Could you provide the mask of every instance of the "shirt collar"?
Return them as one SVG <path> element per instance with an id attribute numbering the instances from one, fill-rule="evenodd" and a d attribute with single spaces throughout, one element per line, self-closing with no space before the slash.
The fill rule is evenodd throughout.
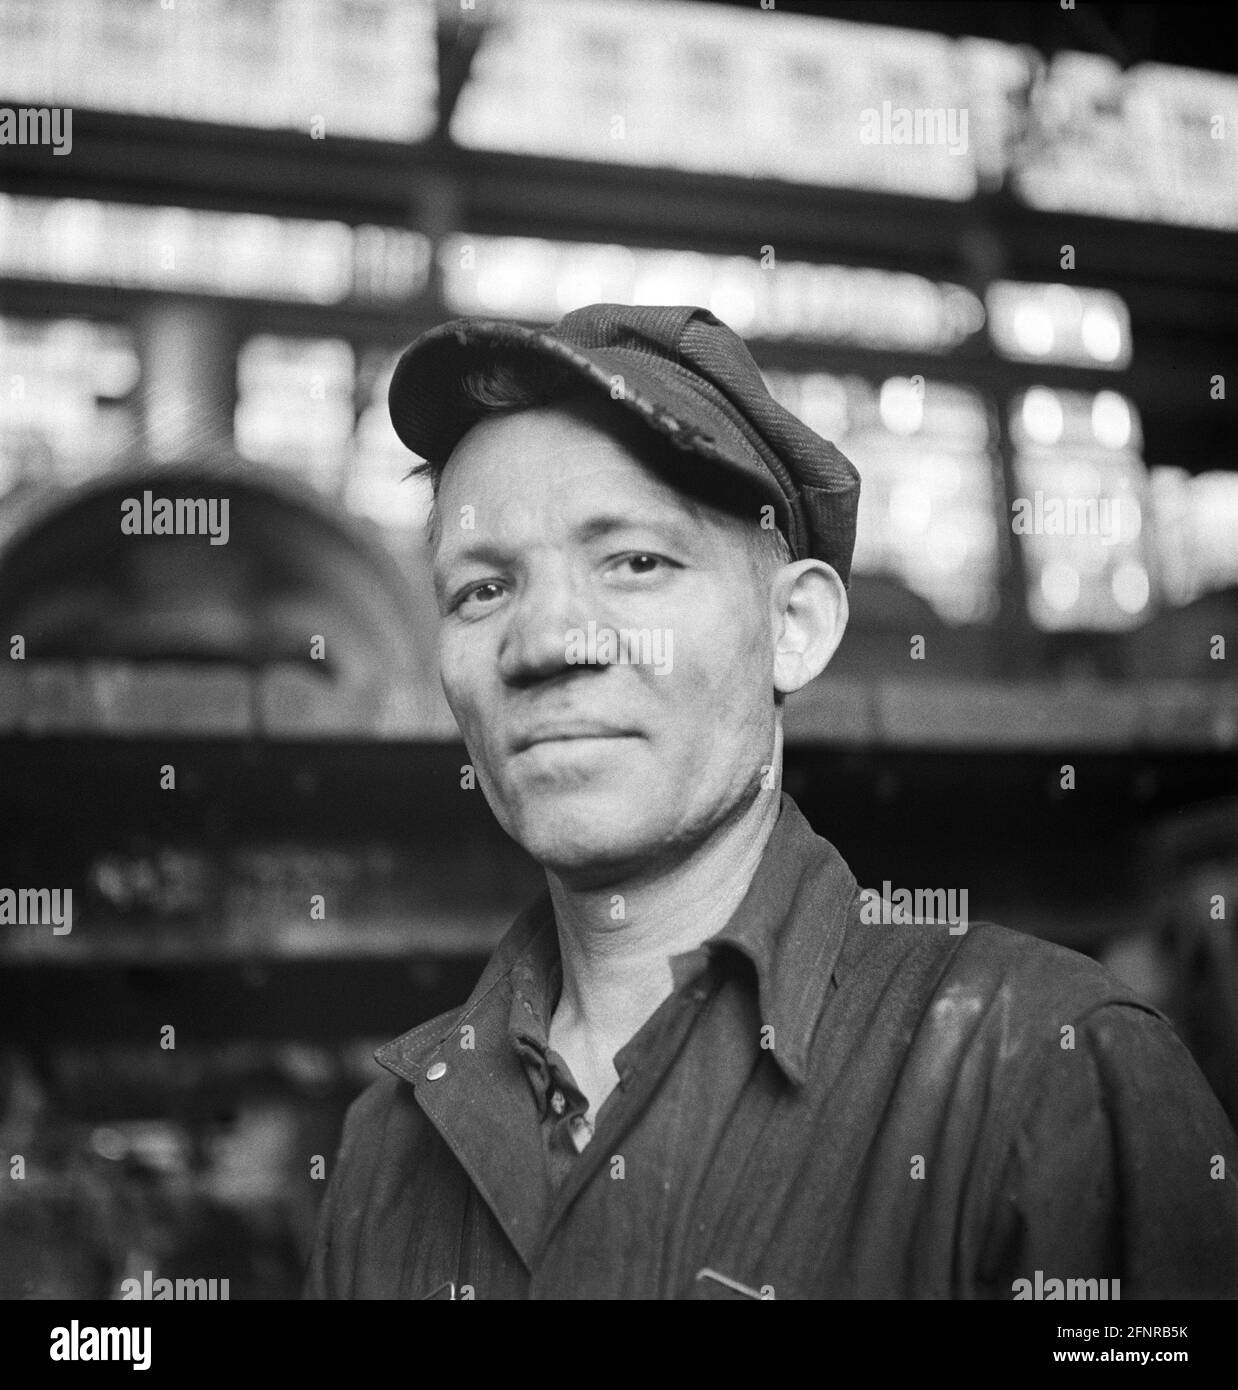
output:
<path id="1" fill-rule="evenodd" d="M 840 982 L 840 957 L 850 907 L 859 890 L 857 882 L 836 848 L 815 833 L 792 799 L 782 792 L 779 815 L 746 894 L 724 927 L 701 947 L 714 955 L 734 951 L 750 962 L 755 974 L 762 1023 L 774 1028 L 768 1047 L 786 1076 L 798 1086 L 805 1081 L 809 1048 L 828 986 Z M 384 1066 L 411 1081 L 420 1079 L 422 1061 L 476 1012 L 491 993 L 517 969 L 537 968 L 545 956 L 536 939 L 547 928 L 553 941 L 554 915 L 548 892 L 544 892 L 518 917 L 499 945 L 463 1008 L 425 1023 L 378 1049 L 375 1058 Z M 690 952 L 672 961 L 679 974 L 697 953 Z"/>
<path id="2" fill-rule="evenodd" d="M 767 1045 L 786 1076 L 799 1086 L 806 1079 L 809 1049 L 827 989 L 840 981 L 840 955 L 846 933 L 849 909 L 859 891 L 857 882 L 837 849 L 815 833 L 792 799 L 782 792 L 779 816 L 745 897 L 720 932 L 703 944 L 714 953 L 736 951 L 750 962 L 755 971 L 762 1023 L 774 1029 Z"/>
<path id="3" fill-rule="evenodd" d="M 378 1048 L 374 1054 L 377 1061 L 393 1073 L 415 1083 L 421 1080 L 425 1060 L 439 1049 L 446 1039 L 481 1011 L 500 986 L 507 984 L 514 968 L 525 957 L 541 932 L 548 928 L 552 936 L 555 930 L 553 909 L 548 891 L 543 891 L 515 920 L 496 948 L 468 999 L 463 1006 L 431 1019 Z"/>

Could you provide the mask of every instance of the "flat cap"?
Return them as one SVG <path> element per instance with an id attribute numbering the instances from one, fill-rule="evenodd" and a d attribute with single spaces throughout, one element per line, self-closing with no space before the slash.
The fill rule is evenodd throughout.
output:
<path id="1" fill-rule="evenodd" d="M 443 463 L 465 432 L 487 412 L 465 389 L 464 378 L 498 361 L 517 366 L 522 356 L 557 362 L 637 415 L 681 449 L 711 461 L 768 499 L 795 558 L 818 558 L 832 565 L 846 585 L 850 575 L 860 483 L 856 469 L 835 445 L 815 433 L 771 397 L 757 365 L 741 338 L 709 311 L 699 307 L 594 304 L 570 312 L 552 327 L 538 330 L 510 321 L 473 317 L 454 320 L 422 334 L 403 352 L 390 382 L 389 407 L 394 430 L 409 450 L 434 463 Z"/>

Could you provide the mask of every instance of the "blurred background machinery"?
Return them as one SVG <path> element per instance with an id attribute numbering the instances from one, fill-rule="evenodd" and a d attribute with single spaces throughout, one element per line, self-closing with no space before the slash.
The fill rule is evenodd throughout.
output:
<path id="1" fill-rule="evenodd" d="M 971 911 L 1098 955 L 1172 1015 L 1230 1112 L 1238 1117 L 1238 481 L 1232 399 L 1238 318 L 1238 80 L 1203 6 L 742 4 L 495 0 L 176 0 L 0 0 L 0 107 L 71 107 L 72 150 L 0 145 L 0 884 L 72 887 L 73 933 L 0 924 L 0 1161 L 0 1297 L 116 1296 L 126 1276 L 229 1277 L 233 1298 L 295 1294 L 344 1106 L 371 1074 L 370 1047 L 465 997 L 487 952 L 541 879 L 461 775 L 466 756 L 439 688 L 423 523 L 428 500 L 386 418 L 385 391 L 397 352 L 423 328 L 465 312 L 546 322 L 593 300 L 705 304 L 749 340 L 777 396 L 856 461 L 864 481 L 849 633 L 835 664 L 790 706 L 785 785 L 865 881 L 966 886 Z M 230 543 L 118 533 L 119 502 L 143 494 L 232 498 Z M 903 110 L 953 113 L 950 140 L 865 140 Z M 1046 520 L 1055 500 L 1103 523 L 1086 535 Z"/>

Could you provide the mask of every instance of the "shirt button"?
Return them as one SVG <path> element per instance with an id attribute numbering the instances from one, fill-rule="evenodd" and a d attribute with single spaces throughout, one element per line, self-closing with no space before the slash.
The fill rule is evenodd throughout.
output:
<path id="1" fill-rule="evenodd" d="M 566 1108 L 566 1102 L 564 1094 L 561 1090 L 556 1089 L 553 1093 L 551 1099 L 551 1107 L 556 1115 L 562 1115 Z"/>
<path id="2" fill-rule="evenodd" d="M 441 1061 L 436 1061 L 428 1069 L 426 1073 L 426 1078 L 431 1081 L 437 1080 L 443 1077 L 447 1071 L 447 1066 L 445 1062 Z"/>

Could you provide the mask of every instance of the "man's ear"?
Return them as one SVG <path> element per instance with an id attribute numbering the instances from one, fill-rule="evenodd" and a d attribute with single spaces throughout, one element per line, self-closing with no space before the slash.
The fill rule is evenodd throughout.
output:
<path id="1" fill-rule="evenodd" d="M 842 638 L 849 616 L 847 592 L 837 572 L 824 561 L 809 559 L 785 565 L 775 576 L 771 589 L 771 613 L 774 624 L 775 650 L 773 675 L 775 689 L 784 695 L 797 691 L 822 672 L 832 658 Z"/>

